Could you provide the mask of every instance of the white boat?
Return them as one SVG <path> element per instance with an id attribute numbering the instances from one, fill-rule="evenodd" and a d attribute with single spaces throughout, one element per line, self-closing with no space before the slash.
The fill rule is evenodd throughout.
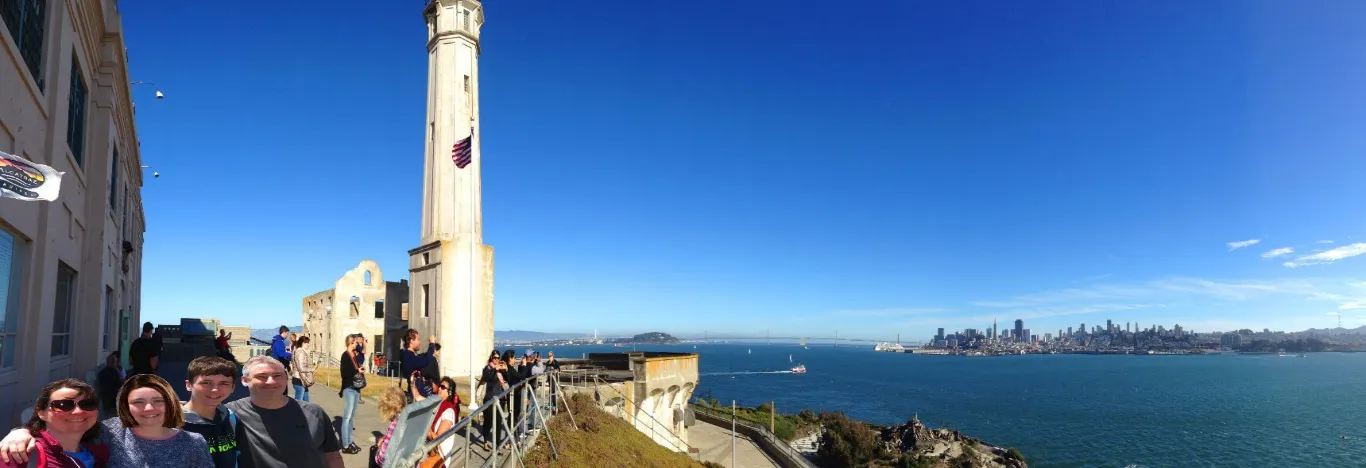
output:
<path id="1" fill-rule="evenodd" d="M 905 348 L 901 344 L 878 343 L 875 347 L 875 351 L 892 352 L 905 352 Z"/>
<path id="2" fill-rule="evenodd" d="M 804 365 L 799 364 L 791 369 L 791 372 L 797 374 L 802 374 L 806 373 L 806 369 Z"/>

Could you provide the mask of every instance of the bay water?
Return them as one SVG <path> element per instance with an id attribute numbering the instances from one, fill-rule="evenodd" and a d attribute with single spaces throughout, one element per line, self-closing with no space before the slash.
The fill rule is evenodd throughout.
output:
<path id="1" fill-rule="evenodd" d="M 803 409 L 841 411 L 854 418 L 880 424 L 899 424 L 917 414 L 930 427 L 949 427 L 996 445 L 1019 448 L 1033 467 L 1366 467 L 1366 354 L 1312 353 L 1303 358 L 1266 355 L 1149 356 L 1037 355 L 990 357 L 960 357 L 874 352 L 871 345 L 847 346 L 741 343 L 635 346 L 640 351 L 698 352 L 701 378 L 696 395 L 752 407 L 771 400 L 781 413 L 795 413 Z M 624 352 L 633 349 L 607 346 L 552 347 L 560 357 L 575 358 L 589 352 Z M 805 375 L 787 372 L 795 363 L 807 366 Z"/>

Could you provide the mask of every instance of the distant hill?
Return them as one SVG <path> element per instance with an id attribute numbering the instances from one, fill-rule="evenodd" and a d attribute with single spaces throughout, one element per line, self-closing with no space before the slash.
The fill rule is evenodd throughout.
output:
<path id="1" fill-rule="evenodd" d="M 636 335 L 630 338 L 620 338 L 611 341 L 624 344 L 677 344 L 681 341 L 671 335 L 661 332 L 650 332 Z"/>
<path id="2" fill-rule="evenodd" d="M 268 344 L 272 342 L 274 336 L 278 334 L 278 327 L 274 328 L 266 329 L 251 329 L 251 338 L 259 343 L 262 342 Z M 303 330 L 301 325 L 299 326 L 289 326 L 291 333 L 299 333 Z"/>
<path id="3" fill-rule="evenodd" d="M 551 333 L 532 331 L 514 330 L 494 331 L 494 340 L 498 342 L 532 342 L 582 338 L 591 337 L 591 335 L 576 333 Z"/>
<path id="4" fill-rule="evenodd" d="M 1331 328 L 1317 329 L 1311 328 L 1298 333 L 1325 335 L 1339 334 L 1358 335 L 1366 335 L 1366 325 L 1355 328 Z"/>

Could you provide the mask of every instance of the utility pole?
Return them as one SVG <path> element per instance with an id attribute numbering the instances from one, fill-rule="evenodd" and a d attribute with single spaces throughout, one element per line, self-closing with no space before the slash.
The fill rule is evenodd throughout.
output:
<path id="1" fill-rule="evenodd" d="M 776 400 L 771 400 L 770 405 L 770 432 L 776 434 Z"/>
<path id="2" fill-rule="evenodd" d="M 736 429 L 736 402 L 734 399 L 732 402 L 732 447 L 731 468 L 737 468 L 736 461 L 736 453 L 735 455 L 736 447 L 735 433 Z"/>

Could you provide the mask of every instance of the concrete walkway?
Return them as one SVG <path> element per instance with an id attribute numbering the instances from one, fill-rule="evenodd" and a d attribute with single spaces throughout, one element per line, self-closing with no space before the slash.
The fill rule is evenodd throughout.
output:
<path id="1" fill-rule="evenodd" d="M 707 423 L 699 418 L 696 424 L 688 429 L 689 444 L 700 450 L 699 460 L 715 462 L 731 468 L 774 467 L 780 467 L 778 463 L 773 460 L 753 442 L 743 435 L 737 434 L 735 441 L 735 465 L 732 465 L 732 439 L 730 427 L 720 427 Z"/>

